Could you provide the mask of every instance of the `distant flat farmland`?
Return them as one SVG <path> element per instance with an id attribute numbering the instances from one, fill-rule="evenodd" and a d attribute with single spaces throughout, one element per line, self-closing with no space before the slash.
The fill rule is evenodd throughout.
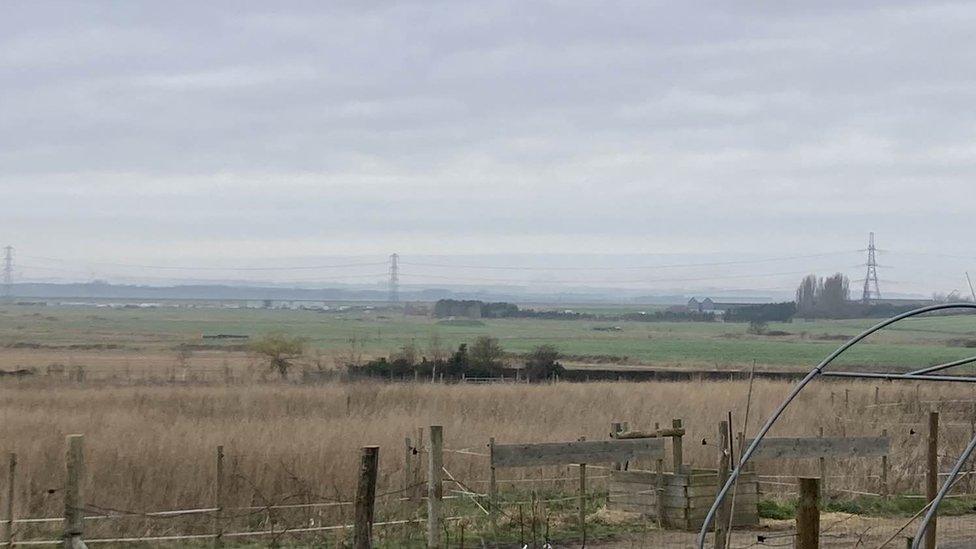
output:
<path id="1" fill-rule="evenodd" d="M 782 323 L 769 324 L 769 330 L 780 335 L 751 335 L 744 324 L 673 322 L 632 322 L 582 320 L 486 319 L 475 321 L 445 322 L 386 309 L 327 312 L 288 310 L 194 308 L 122 308 L 7 306 L 0 309 L 0 368 L 44 368 L 53 363 L 82 363 L 95 367 L 168 367 L 175 363 L 180 348 L 192 351 L 189 360 L 212 368 L 256 366 L 246 353 L 246 340 L 203 338 L 217 334 L 255 336 L 276 331 L 308 338 L 316 364 L 336 365 L 353 358 L 385 356 L 412 342 L 424 355 L 437 345 L 444 353 L 483 334 L 498 338 L 507 352 L 518 355 L 540 344 L 553 344 L 566 356 L 565 363 L 635 366 L 680 367 L 743 367 L 756 362 L 761 368 L 799 369 L 813 365 L 850 337 L 877 321 L 868 319 Z M 840 365 L 904 368 L 934 364 L 976 354 L 968 345 L 976 345 L 976 315 L 914 319 L 876 336 L 846 356 Z M 602 307 L 600 313 L 612 313 L 612 307 Z"/>

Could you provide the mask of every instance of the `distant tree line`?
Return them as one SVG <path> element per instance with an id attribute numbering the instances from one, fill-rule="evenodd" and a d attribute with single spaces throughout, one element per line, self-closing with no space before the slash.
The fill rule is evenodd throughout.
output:
<path id="1" fill-rule="evenodd" d="M 348 373 L 354 377 L 368 377 L 404 379 L 441 379 L 455 381 L 464 378 L 495 378 L 505 376 L 514 376 L 518 370 L 521 377 L 530 381 L 542 381 L 562 375 L 565 369 L 559 362 L 560 352 L 552 345 L 540 345 L 523 357 L 521 368 L 516 368 L 506 364 L 506 355 L 497 338 L 480 336 L 470 345 L 462 344 L 446 358 L 436 357 L 432 359 L 417 356 L 416 349 L 411 345 L 405 345 L 399 352 L 387 357 L 372 360 L 360 365 L 352 364 L 347 365 Z"/>
<path id="2" fill-rule="evenodd" d="M 805 318 L 822 318 L 833 319 L 856 318 L 888 318 L 917 308 L 918 304 L 865 303 L 850 300 L 850 280 L 840 272 L 830 277 L 820 278 L 812 274 L 804 277 L 796 291 L 796 315 Z"/>
<path id="3" fill-rule="evenodd" d="M 596 315 L 566 311 L 537 311 L 529 309 L 520 309 L 517 305 L 506 302 L 485 302 L 477 300 L 465 300 L 441 299 L 434 304 L 433 315 L 438 318 L 460 317 L 475 318 L 536 318 L 559 319 L 595 319 Z"/>
<path id="4" fill-rule="evenodd" d="M 769 323 L 770 322 L 791 322 L 797 311 L 797 306 L 795 302 L 781 302 L 775 303 L 747 305 L 730 309 L 726 311 L 724 317 L 725 321 L 730 322 Z"/>
<path id="5" fill-rule="evenodd" d="M 463 300 L 443 299 L 436 302 L 433 309 L 434 316 L 438 318 L 463 317 L 470 318 L 519 318 L 561 320 L 587 320 L 652 322 L 677 321 L 711 322 L 716 320 L 716 315 L 712 312 L 684 311 L 674 311 L 670 310 L 628 313 L 616 315 L 604 315 L 566 310 L 547 310 L 521 309 L 515 304 L 504 302 L 484 302 L 476 300 Z"/>
<path id="6" fill-rule="evenodd" d="M 840 272 L 830 277 L 820 278 L 813 274 L 809 275 L 802 280 L 796 292 L 796 304 L 798 315 L 807 318 L 843 318 L 849 311 L 850 280 Z"/>

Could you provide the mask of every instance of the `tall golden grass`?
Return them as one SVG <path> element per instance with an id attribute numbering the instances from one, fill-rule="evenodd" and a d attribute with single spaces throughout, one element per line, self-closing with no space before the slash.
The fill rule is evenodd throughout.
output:
<path id="1" fill-rule="evenodd" d="M 84 482 L 86 507 L 144 511 L 202 507 L 212 505 L 216 446 L 225 446 L 229 506 L 334 499 L 349 501 L 354 495 L 359 447 L 380 445 L 380 493 L 401 488 L 405 436 L 415 437 L 418 426 L 444 425 L 446 448 L 482 453 L 490 436 L 499 443 L 607 439 L 611 421 L 628 421 L 632 428 L 648 429 L 680 417 L 686 425 L 686 461 L 697 467 L 713 467 L 717 459 L 716 426 L 731 410 L 737 430 L 746 414 L 747 382 L 685 383 L 563 383 L 548 385 L 470 385 L 345 383 L 311 386 L 282 383 L 217 386 L 141 386 L 65 385 L 7 382 L 0 385 L 0 449 L 18 454 L 16 512 L 18 516 L 59 516 L 64 469 L 64 436 L 84 433 L 88 473 Z M 973 399 L 967 387 L 925 386 L 917 394 L 913 385 L 883 385 L 880 400 L 904 405 L 873 407 L 876 385 L 867 383 L 820 383 L 795 402 L 773 433 L 784 436 L 814 436 L 822 426 L 828 435 L 876 435 L 886 428 L 894 439 L 891 482 L 895 490 L 917 490 L 925 442 L 925 412 L 934 405 L 924 402 Z M 968 439 L 971 404 L 946 403 L 943 441 L 947 456 L 954 456 Z M 755 383 L 747 432 L 752 433 L 788 391 L 791 384 L 765 381 Z M 487 459 L 466 454 L 447 453 L 445 467 L 474 487 L 487 476 Z M 880 463 L 832 465 L 832 474 L 857 474 L 850 487 L 868 490 Z M 771 475 L 816 471 L 814 463 L 760 464 L 760 470 Z M 535 470 L 501 472 L 506 477 L 552 473 Z M 0 478 L 0 493 L 6 493 L 6 478 Z"/>

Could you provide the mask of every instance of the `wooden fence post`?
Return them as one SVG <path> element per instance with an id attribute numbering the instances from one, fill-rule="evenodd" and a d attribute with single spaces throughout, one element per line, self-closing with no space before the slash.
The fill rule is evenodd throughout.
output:
<path id="1" fill-rule="evenodd" d="M 819 492 L 821 497 L 826 497 L 828 484 L 826 460 L 823 456 L 819 458 L 820 481 Z M 819 427 L 819 437 L 824 438 L 824 427 Z"/>
<path id="2" fill-rule="evenodd" d="M 813 478 L 798 478 L 799 498 L 796 510 L 796 549 L 819 549 L 820 525 L 820 512 L 818 506 L 818 502 L 820 498 L 819 489 L 819 479 Z"/>
<path id="3" fill-rule="evenodd" d="M 372 549 L 372 527 L 374 515 L 374 507 L 378 462 L 379 446 L 364 446 L 361 451 L 361 460 L 355 506 L 354 540 L 353 549 Z"/>
<path id="4" fill-rule="evenodd" d="M 5 517 L 6 521 L 4 535 L 4 539 L 8 548 L 13 546 L 13 531 L 14 509 L 15 487 L 17 458 L 15 453 L 9 453 L 9 460 L 7 500 Z"/>
<path id="5" fill-rule="evenodd" d="M 427 533 L 428 549 L 442 549 L 441 534 L 441 503 L 443 495 L 442 475 L 443 465 L 443 427 L 431 425 L 429 429 L 428 474 L 428 502 Z"/>
<path id="6" fill-rule="evenodd" d="M 729 476 L 730 456 L 729 447 L 730 443 L 728 433 L 728 423 L 722 420 L 719 424 L 718 446 L 719 450 L 718 473 L 718 486 L 723 486 Z M 715 521 L 715 541 L 714 545 L 715 549 L 726 549 L 727 529 L 729 525 L 731 513 L 729 495 L 723 502 L 718 511 Z"/>
<path id="7" fill-rule="evenodd" d="M 415 448 L 417 456 L 414 462 L 415 471 L 414 472 L 414 482 L 415 486 L 413 492 L 415 500 L 419 503 L 423 498 L 424 493 L 423 478 L 423 470 L 424 466 L 421 452 L 423 451 L 424 439 L 424 429 L 421 427 L 417 427 L 417 436 Z"/>
<path id="8" fill-rule="evenodd" d="M 496 468 L 494 464 L 494 453 L 495 441 L 494 437 L 490 437 L 488 446 L 489 450 L 490 477 L 489 478 L 489 504 L 491 524 L 493 529 L 495 528 L 498 514 L 498 498 L 497 487 Z"/>
<path id="9" fill-rule="evenodd" d="M 926 497 L 928 502 L 932 502 L 938 494 L 938 475 L 939 471 L 938 460 L 938 442 L 939 412 L 930 412 L 929 416 L 928 425 L 927 471 L 926 486 Z M 925 549 L 936 549 L 937 517 L 937 513 L 932 519 L 928 526 L 925 534 L 924 545 Z"/>
<path id="10" fill-rule="evenodd" d="M 877 405 L 880 403 L 880 397 L 879 392 L 880 394 L 880 388 L 879 386 L 875 386 L 874 397 L 874 404 Z"/>
<path id="11" fill-rule="evenodd" d="M 675 474 L 679 474 L 683 472 L 683 447 L 682 436 L 678 435 L 672 436 L 673 461 L 673 465 Z M 683 424 L 681 419 L 672 419 L 672 427 L 675 429 L 682 429 Z"/>
<path id="12" fill-rule="evenodd" d="M 744 454 L 746 449 L 746 443 L 745 434 L 742 432 L 738 432 L 737 435 L 738 456 L 739 460 L 733 463 L 733 467 L 738 467 L 741 460 L 741 458 Z M 747 462 L 743 467 L 743 472 L 749 472 L 754 471 L 754 466 L 753 462 Z"/>
<path id="13" fill-rule="evenodd" d="M 968 467 L 967 467 L 965 479 L 965 490 L 966 494 L 972 494 L 972 486 L 973 466 L 971 460 Z M 970 417 L 970 440 L 976 437 L 976 404 L 972 404 L 972 411 Z"/>
<path id="14" fill-rule="evenodd" d="M 213 524 L 214 536 L 214 546 L 219 547 L 222 543 L 222 532 L 223 528 L 222 519 L 222 514 L 224 503 L 224 470 L 224 449 L 222 445 L 218 445 L 216 451 L 215 493 L 215 506 L 216 510 L 214 514 Z"/>
<path id="15" fill-rule="evenodd" d="M 64 492 L 64 527 L 63 548 L 72 549 L 81 545 L 83 533 L 83 518 L 81 480 L 84 475 L 83 435 L 69 435 L 67 439 L 66 464 L 66 482 Z"/>
<path id="16" fill-rule="evenodd" d="M 882 456 L 880 486 L 880 493 L 883 499 L 889 499 L 888 473 L 889 466 L 888 459 L 888 455 L 886 454 Z M 882 437 L 887 439 L 888 435 L 887 428 L 882 431 Z"/>
<path id="17" fill-rule="evenodd" d="M 409 498 L 412 502 L 414 500 L 412 487 L 413 483 L 413 466 L 412 462 L 413 458 L 412 445 L 410 437 L 405 437 L 404 458 L 402 489 L 405 497 Z"/>
<path id="18" fill-rule="evenodd" d="M 664 488 L 664 459 L 659 457 L 656 461 L 656 505 L 657 523 L 659 528 L 663 530 L 664 524 L 663 510 Z M 654 427 L 656 432 L 660 430 L 660 425 L 656 422 Z"/>
<path id="19" fill-rule="evenodd" d="M 582 546 L 585 547 L 586 543 L 586 522 L 585 518 L 586 514 L 586 464 L 582 462 L 579 466 L 579 502 L 578 500 L 579 512 L 579 526 L 582 538 Z M 584 437 L 579 437 L 581 442 L 587 439 Z"/>

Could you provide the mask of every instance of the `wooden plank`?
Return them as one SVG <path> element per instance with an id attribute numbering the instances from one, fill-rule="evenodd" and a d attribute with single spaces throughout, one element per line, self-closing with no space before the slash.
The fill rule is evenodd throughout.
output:
<path id="1" fill-rule="evenodd" d="M 681 496 L 667 495 L 661 498 L 664 508 L 689 509 L 709 509 L 714 501 L 714 496 L 688 499 Z M 616 492 L 610 492 L 608 501 L 617 502 L 622 502 L 656 506 L 657 498 L 656 494 L 636 494 Z M 737 510 L 758 505 L 760 497 L 758 494 L 744 495 L 740 497 L 737 493 L 735 505 Z"/>
<path id="2" fill-rule="evenodd" d="M 583 441 L 560 443 L 516 444 L 496 444 L 492 453 L 493 467 L 528 467 L 532 466 L 606 463 L 631 460 L 639 456 L 655 459 L 664 455 L 664 439 L 647 439 L 621 440 L 613 439 L 600 441 Z"/>
<path id="3" fill-rule="evenodd" d="M 764 438 L 751 458 L 753 460 L 803 459 L 814 458 L 851 458 L 874 457 L 890 454 L 890 438 L 882 437 L 827 437 L 817 438 Z M 752 444 L 751 438 L 746 444 Z"/>
<path id="4" fill-rule="evenodd" d="M 665 508 L 662 518 L 664 523 L 670 527 L 674 527 L 686 529 L 696 529 L 700 527 L 708 510 L 706 509 L 691 515 L 687 514 L 685 509 Z M 654 506 L 623 502 L 608 502 L 608 508 L 615 511 L 620 511 L 638 513 L 649 516 L 657 516 L 657 512 Z M 732 521 L 734 526 L 753 526 L 759 523 L 758 515 L 755 510 L 741 511 L 737 508 Z"/>
<path id="5" fill-rule="evenodd" d="M 718 475 L 712 472 L 692 475 L 676 475 L 669 473 L 663 474 L 663 482 L 665 486 L 718 486 Z M 652 485 L 656 483 L 656 472 L 636 470 L 628 471 L 610 471 L 610 479 L 617 482 L 638 483 Z M 754 472 L 742 472 L 739 477 L 739 484 L 757 481 Z"/>
<path id="6" fill-rule="evenodd" d="M 628 471 L 611 471 L 610 476 L 612 480 L 619 482 L 633 483 L 653 485 L 657 483 L 657 473 L 655 472 L 636 470 Z M 662 483 L 666 486 L 685 486 L 687 483 L 687 478 L 682 475 L 676 476 L 670 473 L 664 473 L 662 477 Z"/>

